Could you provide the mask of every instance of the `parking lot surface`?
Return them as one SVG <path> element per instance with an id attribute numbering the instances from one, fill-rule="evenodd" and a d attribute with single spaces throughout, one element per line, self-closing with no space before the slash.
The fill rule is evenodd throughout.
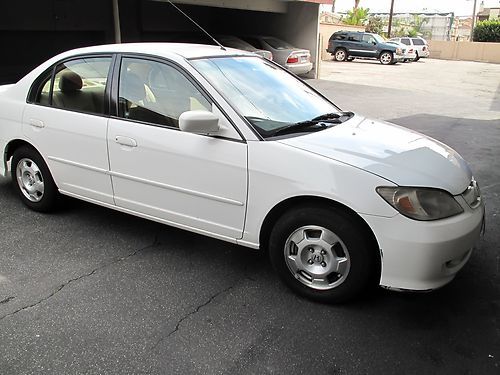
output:
<path id="1" fill-rule="evenodd" d="M 395 374 L 496 374 L 500 373 L 500 177 L 500 102 L 498 65 L 425 60 L 415 63 L 390 66 L 357 60 L 351 63 L 323 62 L 323 79 L 308 81 L 345 109 L 388 120 L 434 137 L 452 146 L 468 160 L 482 189 L 487 211 L 487 229 L 470 261 L 451 284 L 435 292 L 424 294 L 390 292 L 380 289 L 349 304 L 335 306 L 313 303 L 296 296 L 280 283 L 264 257 L 255 251 L 207 238 L 68 198 L 59 212 L 48 215 L 31 212 L 16 198 L 8 178 L 0 178 L 0 374 Z"/>

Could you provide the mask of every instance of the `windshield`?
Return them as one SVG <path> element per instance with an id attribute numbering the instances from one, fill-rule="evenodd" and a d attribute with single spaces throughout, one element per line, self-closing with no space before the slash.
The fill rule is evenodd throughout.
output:
<path id="1" fill-rule="evenodd" d="M 378 43 L 384 43 L 385 41 L 385 39 L 381 36 L 377 34 L 372 34 L 372 35 Z"/>
<path id="2" fill-rule="evenodd" d="M 245 117 L 264 138 L 272 136 L 276 130 L 290 124 L 309 120 L 328 113 L 339 113 L 339 109 L 316 93 L 301 81 L 280 68 L 267 61 L 257 57 L 223 57 L 192 60 L 191 63 L 219 92 L 235 109 L 241 116 Z"/>

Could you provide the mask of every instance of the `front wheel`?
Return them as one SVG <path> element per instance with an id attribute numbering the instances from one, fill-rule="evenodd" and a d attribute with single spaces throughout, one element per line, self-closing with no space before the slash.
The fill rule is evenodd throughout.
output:
<path id="1" fill-rule="evenodd" d="M 58 194 L 58 190 L 53 180 L 48 168 L 40 154 L 34 148 L 27 146 L 22 146 L 14 151 L 11 166 L 11 175 L 14 187 L 18 194 L 24 204 L 35 211 L 46 212 L 50 211 L 55 207 Z"/>
<path id="2" fill-rule="evenodd" d="M 393 53 L 388 51 L 381 53 L 379 60 L 380 58 L 380 62 L 384 65 L 389 65 L 393 63 L 394 59 Z"/>
<path id="3" fill-rule="evenodd" d="M 292 290 L 306 297 L 317 301 L 330 303 L 341 302 L 351 298 L 363 290 L 373 281 L 378 269 L 376 260 L 377 252 L 370 240 L 370 236 L 354 217 L 344 211 L 319 207 L 304 207 L 288 211 L 277 223 L 271 233 L 269 244 L 269 253 L 272 264 L 280 277 Z"/>

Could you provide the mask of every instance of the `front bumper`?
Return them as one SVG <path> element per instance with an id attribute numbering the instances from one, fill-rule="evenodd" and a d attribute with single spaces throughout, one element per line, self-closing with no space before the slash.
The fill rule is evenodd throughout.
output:
<path id="1" fill-rule="evenodd" d="M 463 202 L 465 212 L 454 217 L 430 222 L 418 221 L 407 218 L 399 214 L 391 218 L 363 215 L 362 216 L 371 227 L 378 241 L 382 255 L 382 272 L 380 284 L 391 289 L 428 290 L 439 288 L 452 280 L 460 269 L 466 264 L 480 235 L 484 219 L 484 204 L 472 210 Z"/>

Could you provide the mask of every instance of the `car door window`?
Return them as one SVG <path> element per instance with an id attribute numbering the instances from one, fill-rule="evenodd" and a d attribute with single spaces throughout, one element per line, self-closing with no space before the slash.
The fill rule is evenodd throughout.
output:
<path id="1" fill-rule="evenodd" d="M 30 101 L 39 104 L 51 106 L 58 108 L 100 115 L 105 114 L 105 89 L 109 70 L 111 62 L 111 57 L 88 57 L 71 60 L 58 64 L 55 68 L 56 73 L 52 82 L 52 69 L 41 78 L 37 87 L 31 90 L 30 96 L 33 96 Z"/>
<path id="2" fill-rule="evenodd" d="M 361 37 L 360 35 L 352 34 L 348 36 L 348 40 L 351 41 L 355 42 L 359 42 L 361 41 Z"/>
<path id="3" fill-rule="evenodd" d="M 421 46 L 425 44 L 423 40 L 421 39 L 416 38 L 412 38 L 413 44 L 416 45 Z"/>
<path id="4" fill-rule="evenodd" d="M 410 39 L 408 38 L 402 38 L 401 40 L 401 44 L 402 43 L 406 45 L 411 45 Z"/>
<path id="5" fill-rule="evenodd" d="M 363 42 L 371 44 L 374 44 L 375 40 L 371 35 L 369 35 L 365 34 L 364 36 L 363 34 Z"/>
<path id="6" fill-rule="evenodd" d="M 123 118 L 160 125 L 178 128 L 178 118 L 184 112 L 194 110 L 202 110 L 211 111 L 211 104 L 187 77 L 177 69 L 167 64 L 145 59 L 131 58 L 122 58 L 119 83 L 119 116 Z"/>

